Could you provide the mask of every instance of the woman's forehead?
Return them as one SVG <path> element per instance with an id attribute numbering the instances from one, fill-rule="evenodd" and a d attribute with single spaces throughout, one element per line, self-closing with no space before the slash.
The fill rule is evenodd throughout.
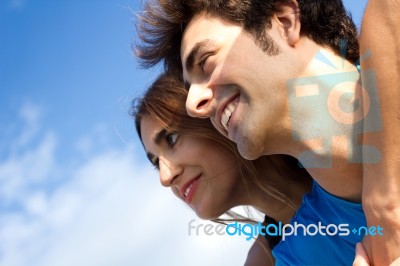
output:
<path id="1" fill-rule="evenodd" d="M 142 117 L 140 124 L 141 133 L 143 144 L 147 147 L 148 147 L 155 144 L 155 139 L 157 135 L 158 134 L 164 129 L 162 126 L 161 122 L 156 119 L 155 119 L 149 115 L 146 115 Z"/>

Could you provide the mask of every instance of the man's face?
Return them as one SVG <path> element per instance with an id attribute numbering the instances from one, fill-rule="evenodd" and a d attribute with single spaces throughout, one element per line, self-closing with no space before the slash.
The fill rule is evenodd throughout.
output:
<path id="1" fill-rule="evenodd" d="M 265 144 L 269 139 L 273 139 L 280 131 L 282 117 L 287 113 L 287 102 L 285 90 L 285 81 L 291 77 L 295 68 L 290 50 L 277 23 L 272 22 L 272 29 L 268 32 L 280 51 L 278 55 L 270 56 L 255 44 L 254 38 L 238 26 L 206 14 L 199 14 L 193 18 L 185 30 L 182 41 L 181 52 L 184 79 L 190 89 L 186 105 L 189 115 L 196 117 L 210 118 L 214 126 L 224 135 L 236 143 L 239 151 L 244 158 L 255 159 L 264 154 L 266 149 Z"/>

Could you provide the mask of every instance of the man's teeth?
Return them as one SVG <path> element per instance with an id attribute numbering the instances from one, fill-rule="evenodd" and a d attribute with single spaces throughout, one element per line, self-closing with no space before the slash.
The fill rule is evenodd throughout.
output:
<path id="1" fill-rule="evenodd" d="M 186 196 L 188 195 L 193 184 L 193 181 L 187 188 L 184 193 L 184 197 L 188 197 Z"/>
<path id="2" fill-rule="evenodd" d="M 229 121 L 230 117 L 232 113 L 228 111 L 229 112 L 225 111 L 224 111 L 223 115 L 222 113 L 221 122 L 222 124 L 226 131 L 227 129 L 228 131 L 228 127 L 227 125 Z"/>
<path id="3" fill-rule="evenodd" d="M 224 110 L 221 117 L 221 123 L 225 129 L 226 130 L 228 130 L 228 125 L 230 118 L 236 107 L 238 103 L 238 101 L 234 101 L 234 102 L 229 103 Z"/>

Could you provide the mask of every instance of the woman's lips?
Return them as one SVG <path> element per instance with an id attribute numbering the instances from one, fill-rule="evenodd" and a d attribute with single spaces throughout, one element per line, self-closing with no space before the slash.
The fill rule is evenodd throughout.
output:
<path id="1" fill-rule="evenodd" d="M 200 181 L 199 180 L 201 176 L 200 174 L 199 176 L 198 176 L 194 178 L 186 184 L 185 185 L 182 189 L 181 191 L 181 195 L 182 195 L 184 199 L 187 204 L 190 204 L 193 198 L 195 192 Z"/>

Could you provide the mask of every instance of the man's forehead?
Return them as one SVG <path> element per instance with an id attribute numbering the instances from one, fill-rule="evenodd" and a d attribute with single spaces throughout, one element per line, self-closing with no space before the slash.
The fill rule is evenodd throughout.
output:
<path id="1" fill-rule="evenodd" d="M 224 41 L 230 35 L 232 31 L 237 32 L 242 29 L 234 24 L 227 22 L 224 20 L 215 16 L 208 14 L 199 14 L 194 16 L 185 29 L 182 39 L 181 44 L 181 49 L 180 54 L 183 68 L 185 69 L 185 64 L 187 59 L 189 55 L 196 47 L 199 48 L 206 47 L 206 45 L 213 45 Z"/>
<path id="2" fill-rule="evenodd" d="M 222 28 L 230 25 L 220 18 L 209 14 L 202 13 L 194 16 L 190 22 L 189 22 L 184 31 L 181 42 L 181 56 L 187 56 L 188 50 L 191 49 L 194 44 L 200 41 L 207 39 L 215 39 L 219 37 L 221 33 Z"/>
<path id="3" fill-rule="evenodd" d="M 206 35 L 205 29 L 204 28 L 203 30 L 201 26 L 205 23 L 206 23 L 206 19 L 204 14 L 196 14 L 190 21 L 186 27 L 183 33 L 181 43 L 181 49 L 180 53 L 182 58 L 186 58 L 191 47 L 190 46 L 197 42 L 198 38 L 201 38 L 201 36 Z"/>

